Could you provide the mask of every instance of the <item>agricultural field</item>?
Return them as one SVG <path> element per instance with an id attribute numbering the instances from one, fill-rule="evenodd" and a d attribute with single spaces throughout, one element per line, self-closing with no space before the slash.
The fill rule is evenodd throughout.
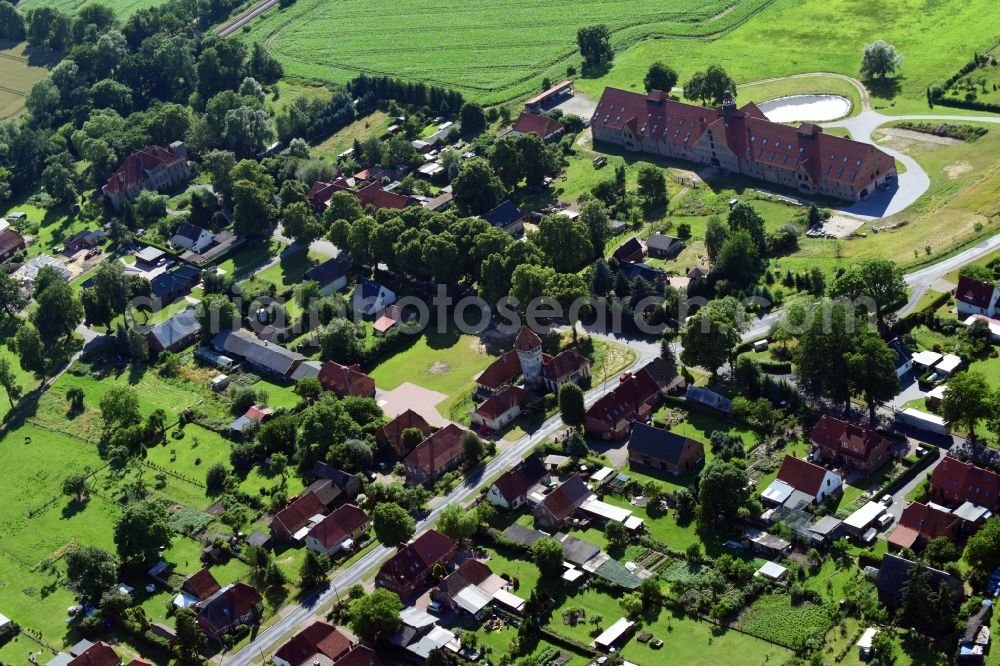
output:
<path id="1" fill-rule="evenodd" d="M 242 37 L 248 42 L 263 42 L 282 62 L 288 75 L 341 83 L 363 71 L 449 87 L 484 101 L 502 101 L 526 94 L 541 85 L 543 69 L 565 75 L 567 65 L 579 66 L 575 40 L 577 29 L 600 21 L 614 31 L 618 47 L 649 37 L 707 37 L 731 29 L 773 0 L 677 0 L 668 5 L 650 0 L 624 4 L 586 0 L 574 3 L 551 1 L 542 4 L 520 0 L 473 4 L 450 1 L 415 0 L 403 4 L 389 0 L 328 2 L 324 0 L 301 0 L 281 11 L 269 11 L 251 24 L 251 31 Z M 371 16 L 380 17 L 377 39 L 372 32 Z M 338 38 L 330 40 L 331 30 Z"/>
<path id="2" fill-rule="evenodd" d="M 22 0 L 18 6 L 24 10 L 28 10 L 38 7 L 47 6 L 56 8 L 67 13 L 76 13 L 89 4 L 97 4 L 98 0 Z M 162 4 L 164 0 L 114 0 L 114 2 L 101 2 L 112 7 L 118 16 L 124 19 L 139 10 Z"/>
<path id="3" fill-rule="evenodd" d="M 11 117 L 17 114 L 23 109 L 26 95 L 34 83 L 48 75 L 48 70 L 58 62 L 58 58 L 45 50 L 29 47 L 26 43 L 16 44 L 9 40 L 0 39 L 0 119 Z"/>
<path id="4" fill-rule="evenodd" d="M 899 77 L 872 89 L 874 107 L 893 106 L 892 113 L 927 112 L 926 88 L 946 79 L 970 59 L 972 50 L 983 52 L 995 45 L 997 35 L 991 23 L 981 19 L 995 11 L 993 0 L 962 2 L 958 0 L 896 0 L 875 4 L 861 0 L 777 0 L 738 27 L 713 39 L 692 40 L 679 38 L 649 39 L 623 51 L 620 46 L 611 71 L 599 78 L 578 80 L 577 87 L 592 95 L 598 95 L 607 84 L 626 88 L 640 86 L 649 64 L 660 59 L 676 69 L 682 81 L 711 62 L 723 66 L 738 83 L 808 72 L 834 72 L 856 77 L 864 44 L 880 38 L 892 43 L 905 57 Z M 741 91 L 738 99 L 757 99 Z M 630 43 L 621 35 L 616 35 L 619 42 Z"/>

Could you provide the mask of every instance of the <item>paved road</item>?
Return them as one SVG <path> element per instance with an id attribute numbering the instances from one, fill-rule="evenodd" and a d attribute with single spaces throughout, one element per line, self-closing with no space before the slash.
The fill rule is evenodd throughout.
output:
<path id="1" fill-rule="evenodd" d="M 937 457 L 935 461 L 928 466 L 925 470 L 918 474 L 906 484 L 893 494 L 893 503 L 888 509 L 888 513 L 892 514 L 894 518 L 894 525 L 897 524 L 902 513 L 905 508 L 909 503 L 906 499 L 907 495 L 921 484 L 927 476 L 932 473 L 937 466 L 945 456 L 944 450 L 934 447 L 927 455 L 932 455 Z M 872 498 L 877 502 L 881 498 Z"/>
<path id="2" fill-rule="evenodd" d="M 908 302 L 899 312 L 899 316 L 904 316 L 914 310 L 919 300 L 929 288 L 946 275 L 969 263 L 988 255 L 1000 248 L 1000 234 L 983 240 L 974 246 L 922 269 L 917 270 L 906 275 L 905 279 L 912 291 Z"/>
<path id="3" fill-rule="evenodd" d="M 235 32 L 268 9 L 278 4 L 278 0 L 264 0 L 256 5 L 249 11 L 223 26 L 217 33 L 219 37 L 227 37 Z"/>
<path id="4" fill-rule="evenodd" d="M 238 652 L 222 660 L 228 666 L 247 666 L 265 661 L 288 634 L 305 624 L 312 615 L 333 602 L 347 588 L 363 580 L 394 552 L 383 546 L 378 546 L 350 566 L 339 572 L 333 579 L 330 587 L 308 598 L 259 634 L 255 640 Z M 538 430 L 515 441 L 446 496 L 433 499 L 425 516 L 417 524 L 416 532 L 420 533 L 435 523 L 444 507 L 457 503 L 463 503 L 477 494 L 480 485 L 512 467 L 539 443 L 561 430 L 563 426 L 560 416 L 556 415 L 546 420 Z M 629 345 L 637 352 L 637 360 L 625 371 L 636 371 L 658 355 L 658 345 L 642 342 Z M 608 381 L 586 392 L 585 402 L 588 407 L 609 392 L 617 385 L 617 381 Z M 613 336 L 592 334 L 596 337 L 619 340 Z"/>

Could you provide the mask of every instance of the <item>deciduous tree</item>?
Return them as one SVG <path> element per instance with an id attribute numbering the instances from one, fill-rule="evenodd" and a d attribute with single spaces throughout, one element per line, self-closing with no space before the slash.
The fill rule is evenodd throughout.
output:
<path id="1" fill-rule="evenodd" d="M 376 505 L 371 514 L 372 520 L 372 526 L 376 536 L 380 543 L 391 548 L 405 543 L 413 536 L 415 528 L 415 521 L 404 508 L 396 504 L 388 503 L 381 503 Z"/>

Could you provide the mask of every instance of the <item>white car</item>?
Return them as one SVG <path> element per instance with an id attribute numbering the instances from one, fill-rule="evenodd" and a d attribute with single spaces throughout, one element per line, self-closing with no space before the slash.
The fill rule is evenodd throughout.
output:
<path id="1" fill-rule="evenodd" d="M 882 529 L 884 529 L 891 525 L 894 519 L 892 515 L 887 513 L 881 516 L 877 520 L 878 525 Z"/>
<path id="2" fill-rule="evenodd" d="M 894 500 L 892 495 L 886 494 L 881 499 L 881 503 L 887 507 L 893 504 Z"/>

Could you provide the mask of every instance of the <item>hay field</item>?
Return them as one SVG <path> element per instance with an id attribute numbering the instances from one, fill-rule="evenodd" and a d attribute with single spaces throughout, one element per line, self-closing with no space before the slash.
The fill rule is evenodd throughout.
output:
<path id="1" fill-rule="evenodd" d="M 540 85 L 543 70 L 560 66 L 564 76 L 567 64 L 579 65 L 575 37 L 579 27 L 604 22 L 614 33 L 615 45 L 620 47 L 651 36 L 705 37 L 723 33 L 774 0 L 640 0 L 610 3 L 599 0 L 499 0 L 463 2 L 452 0 L 340 0 L 300 0 L 282 11 L 270 10 L 252 23 L 250 32 L 240 34 L 247 43 L 261 41 L 282 62 L 288 75 L 330 81 L 345 81 L 361 72 L 389 74 L 407 79 L 448 86 L 483 101 L 496 101 L 532 91 Z"/>
<path id="2" fill-rule="evenodd" d="M 32 49 L 25 44 L 16 44 L 8 40 L 0 40 L 0 119 L 11 117 L 20 112 L 24 105 L 25 96 L 33 84 L 47 75 L 49 67 L 55 64 L 55 60 L 49 54 L 36 49 Z"/>

